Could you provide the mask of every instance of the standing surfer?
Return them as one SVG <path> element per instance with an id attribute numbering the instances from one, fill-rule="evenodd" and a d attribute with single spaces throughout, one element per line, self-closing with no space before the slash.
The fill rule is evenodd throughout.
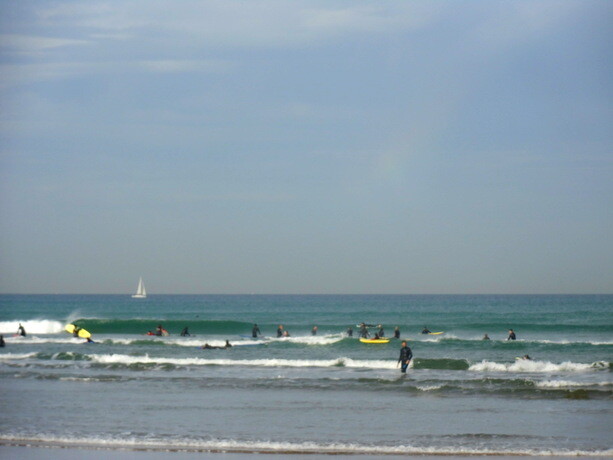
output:
<path id="1" fill-rule="evenodd" d="M 17 330 L 17 335 L 24 337 L 26 336 L 26 332 L 25 329 L 21 323 L 19 323 L 18 332 Z"/>
<path id="2" fill-rule="evenodd" d="M 398 326 L 396 326 L 394 330 L 394 338 L 399 339 L 400 337 L 400 331 Z"/>
<path id="3" fill-rule="evenodd" d="M 401 372 L 405 374 L 408 367 L 413 356 L 411 350 L 406 341 L 404 341 L 400 344 L 402 345 L 398 362 L 401 366 Z"/>
<path id="4" fill-rule="evenodd" d="M 261 335 L 260 329 L 259 328 L 257 324 L 254 324 L 252 330 L 252 338 L 257 338 L 259 333 Z"/>
<path id="5" fill-rule="evenodd" d="M 278 329 L 277 330 L 277 338 L 279 338 L 283 336 L 284 335 L 283 326 L 284 325 L 279 325 Z"/>

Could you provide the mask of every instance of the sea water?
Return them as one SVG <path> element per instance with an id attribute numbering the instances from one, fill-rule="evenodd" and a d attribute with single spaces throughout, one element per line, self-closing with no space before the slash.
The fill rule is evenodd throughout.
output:
<path id="1" fill-rule="evenodd" d="M 613 455 L 613 381 L 611 371 L 613 347 L 613 295 L 574 296 L 350 296 L 260 296 L 203 295 L 191 296 L 152 295 L 145 299 L 102 295 L 1 295 L 0 300 L 0 329 L 7 346 L 0 349 L 0 444 L 202 451 L 367 454 Z M 393 339 L 387 344 L 362 344 L 358 339 L 358 323 L 382 325 L 388 338 L 397 325 L 415 355 L 406 376 L 397 368 L 400 342 Z M 68 322 L 92 332 L 93 345 L 63 332 Z M 166 337 L 147 336 L 159 325 L 171 333 Z M 251 339 L 252 324 L 257 323 L 264 337 Z M 276 330 L 281 323 L 291 336 L 277 339 Z M 26 329 L 27 337 L 14 336 L 20 322 Z M 201 349 L 205 343 L 221 348 L 228 339 L 232 348 Z M 510 327 L 516 331 L 517 341 L 506 340 Z M 424 326 L 443 335 L 421 335 Z M 180 337 L 182 328 L 189 327 L 190 336 Z M 355 331 L 352 338 L 345 333 L 349 326 Z M 516 359 L 528 354 L 532 360 Z M 486 332 L 492 340 L 481 340 Z"/>

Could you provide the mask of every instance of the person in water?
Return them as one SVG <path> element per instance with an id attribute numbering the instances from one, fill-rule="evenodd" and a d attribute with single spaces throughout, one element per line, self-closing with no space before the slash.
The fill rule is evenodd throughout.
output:
<path id="1" fill-rule="evenodd" d="M 431 332 L 425 325 L 423 331 L 422 329 L 422 334 L 430 334 Z"/>
<path id="2" fill-rule="evenodd" d="M 514 329 L 509 329 L 509 332 L 507 340 L 516 340 L 516 336 L 514 331 L 512 330 Z"/>
<path id="3" fill-rule="evenodd" d="M 222 347 L 212 346 L 207 343 L 206 343 L 200 348 L 205 349 L 220 349 L 224 347 Z"/>
<path id="4" fill-rule="evenodd" d="M 313 326 L 311 333 L 313 337 L 314 336 L 317 335 L 318 328 L 317 326 Z"/>
<path id="5" fill-rule="evenodd" d="M 383 326 L 379 324 L 377 327 L 379 328 L 377 334 L 379 337 L 380 338 L 385 337 L 385 334 Z"/>
<path id="6" fill-rule="evenodd" d="M 353 330 L 351 326 L 349 327 L 348 327 L 347 331 L 347 335 L 348 337 L 352 337 L 353 335 Z"/>
<path id="7" fill-rule="evenodd" d="M 86 343 L 95 343 L 89 336 L 88 338 L 87 336 L 85 344 Z"/>
<path id="8" fill-rule="evenodd" d="M 155 335 L 158 336 L 162 336 L 163 334 L 163 330 L 164 330 L 161 324 L 160 324 L 156 327 L 156 331 Z"/>
<path id="9" fill-rule="evenodd" d="M 284 336 L 283 325 L 279 325 L 278 329 L 277 330 L 277 338 Z"/>
<path id="10" fill-rule="evenodd" d="M 230 340 L 226 340 L 225 347 L 226 348 L 231 348 L 232 346 L 230 342 L 228 341 Z"/>
<path id="11" fill-rule="evenodd" d="M 19 323 L 19 325 L 17 333 L 20 336 L 24 337 L 26 336 L 26 332 L 25 329 L 21 323 Z"/>
<path id="12" fill-rule="evenodd" d="M 73 332 L 73 337 L 79 337 L 79 332 L 81 329 L 80 327 L 75 325 Z"/>
<path id="13" fill-rule="evenodd" d="M 482 340 L 490 340 L 490 339 L 487 333 L 483 336 Z"/>
<path id="14" fill-rule="evenodd" d="M 368 338 L 370 335 L 367 329 L 367 327 L 365 323 L 361 323 L 360 326 L 360 337 L 363 338 Z"/>
<path id="15" fill-rule="evenodd" d="M 286 330 L 285 330 L 282 335 L 282 337 L 290 337 L 290 335 L 288 331 Z"/>
<path id="16" fill-rule="evenodd" d="M 184 337 L 187 336 L 191 336 L 191 335 L 188 330 L 188 326 L 184 327 L 180 334 L 180 336 Z"/>
<path id="17" fill-rule="evenodd" d="M 394 338 L 399 339 L 400 337 L 400 331 L 398 326 L 396 326 L 394 330 Z"/>
<path id="18" fill-rule="evenodd" d="M 261 332 L 257 324 L 254 324 L 252 330 L 252 338 L 257 338 L 259 334 L 260 336 L 261 334 Z"/>
<path id="19" fill-rule="evenodd" d="M 400 351 L 400 355 L 398 361 L 398 365 L 401 365 L 401 372 L 405 374 L 408 367 L 413 356 L 412 352 L 406 341 L 401 342 L 402 347 Z"/>
<path id="20" fill-rule="evenodd" d="M 525 360 L 532 360 L 532 358 L 527 354 L 523 356 L 522 359 Z"/>
<path id="21" fill-rule="evenodd" d="M 0 335 L 0 347 L 5 347 L 5 341 L 3 335 Z"/>

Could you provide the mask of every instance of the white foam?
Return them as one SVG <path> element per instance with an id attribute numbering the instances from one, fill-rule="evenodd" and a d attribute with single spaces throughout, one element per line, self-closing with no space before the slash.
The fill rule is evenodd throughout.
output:
<path id="1" fill-rule="evenodd" d="M 600 382 L 594 383 L 582 382 L 563 380 L 546 380 L 548 381 L 535 382 L 535 386 L 542 388 L 565 388 L 580 387 L 599 386 L 603 387 L 612 386 L 613 384 L 612 382 Z"/>
<path id="2" fill-rule="evenodd" d="M 94 354 L 89 356 L 93 362 L 104 364 L 125 364 L 127 365 L 141 363 L 146 364 L 171 364 L 181 366 L 204 366 L 208 365 L 231 366 L 276 367 L 338 367 L 384 369 L 392 369 L 396 367 L 396 361 L 370 360 L 355 360 L 348 358 L 340 358 L 328 360 L 299 360 L 277 359 L 261 359 L 239 360 L 219 358 L 176 358 L 150 357 L 148 354 L 143 356 L 134 356 L 122 354 Z M 215 350 L 202 350 L 203 353 L 218 352 Z"/>
<path id="3" fill-rule="evenodd" d="M 453 446 L 426 447 L 407 445 L 396 445 L 392 446 L 348 443 L 287 442 L 265 441 L 244 441 L 229 439 L 144 439 L 140 437 L 90 437 L 76 438 L 41 434 L 34 436 L 23 436 L 7 434 L 0 434 L 0 444 L 21 444 L 58 447 L 56 446 L 92 447 L 102 449 L 134 449 L 166 452 L 179 449 L 187 451 L 204 452 L 253 453 L 316 454 L 330 454 L 413 455 L 514 455 L 563 456 L 613 456 L 613 449 L 594 451 L 573 450 L 515 449 L 472 448 Z"/>
<path id="4" fill-rule="evenodd" d="M 425 392 L 438 390 L 444 386 L 443 384 L 438 384 L 440 385 L 433 385 L 417 386 L 417 390 L 418 389 Z"/>
<path id="5" fill-rule="evenodd" d="M 6 353 L 0 354 L 0 360 L 4 361 L 28 359 L 36 356 L 38 354 L 34 352 L 31 353 L 24 353 L 20 354 L 12 353 Z"/>
<path id="6" fill-rule="evenodd" d="M 523 360 L 516 360 L 513 364 L 505 363 L 498 363 L 485 360 L 479 363 L 472 364 L 468 370 L 475 372 L 489 372 L 487 371 L 501 372 L 545 373 L 568 372 L 586 372 L 609 368 L 609 363 L 602 361 L 589 364 L 579 363 L 574 363 L 569 361 L 558 364 L 546 361 Z"/>
<path id="7" fill-rule="evenodd" d="M 11 321 L 4 321 L 0 322 L 0 333 L 5 334 L 16 334 L 20 323 L 22 324 L 27 334 L 56 334 L 62 332 L 64 329 L 64 323 L 52 320 L 35 319 L 33 320 Z"/>

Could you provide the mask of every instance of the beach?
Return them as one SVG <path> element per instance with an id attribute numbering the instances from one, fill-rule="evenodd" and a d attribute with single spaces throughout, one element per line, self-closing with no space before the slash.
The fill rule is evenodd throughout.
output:
<path id="1" fill-rule="evenodd" d="M 0 455 L 39 459 L 51 451 L 56 459 L 80 455 L 105 456 L 110 450 L 125 459 L 173 454 L 172 458 L 227 458 L 331 455 L 335 457 L 389 458 L 430 455 L 460 458 L 468 456 L 612 456 L 611 430 L 613 390 L 610 359 L 613 349 L 611 311 L 613 296 L 153 296 L 138 300 L 123 296 L 6 296 L 1 296 L 0 324 L 7 346 L 0 350 L 1 402 L 5 415 L 0 423 Z M 398 326 L 402 337 L 382 344 L 362 344 L 358 339 L 359 324 L 365 322 L 370 335 L 382 330 L 388 338 Z M 405 376 L 397 367 L 401 340 L 407 340 L 414 357 Z M 93 344 L 64 332 L 66 324 L 75 324 L 92 333 Z M 170 335 L 161 337 L 145 335 L 160 324 Z M 15 330 L 20 322 L 28 332 L 25 338 L 5 332 Z M 262 333 L 255 339 L 250 336 L 255 322 Z M 291 335 L 277 338 L 279 324 Z M 421 334 L 424 325 L 439 335 Z M 516 332 L 516 340 L 507 340 L 510 327 Z M 190 336 L 178 335 L 187 326 Z"/>

